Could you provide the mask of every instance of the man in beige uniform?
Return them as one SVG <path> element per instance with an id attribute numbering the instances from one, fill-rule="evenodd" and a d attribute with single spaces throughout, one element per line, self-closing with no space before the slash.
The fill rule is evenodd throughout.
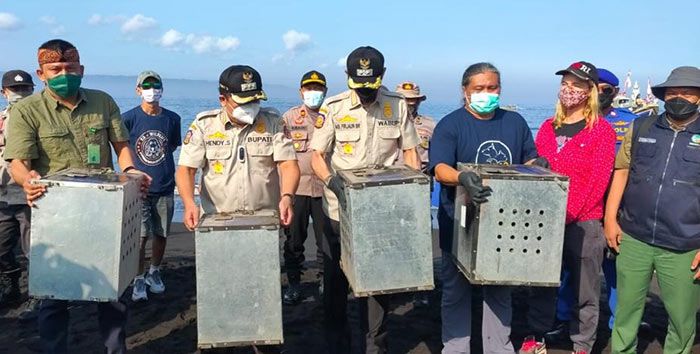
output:
<path id="1" fill-rule="evenodd" d="M 320 267 L 319 277 L 322 275 L 322 244 L 324 217 L 322 206 L 323 182 L 314 175 L 311 165 L 311 151 L 309 143 L 313 135 L 314 127 L 319 117 L 319 110 L 327 92 L 325 76 L 318 71 L 310 71 L 303 75 L 300 84 L 300 95 L 303 100 L 303 104 L 292 108 L 283 114 L 283 119 L 293 140 L 293 145 L 296 151 L 301 177 L 294 204 L 294 217 L 289 228 L 285 229 L 284 257 L 286 272 L 289 284 L 283 295 L 284 303 L 290 305 L 297 304 L 301 299 L 300 286 L 301 271 L 304 260 L 304 243 L 308 236 L 309 217 L 313 217 L 313 226 L 317 249 L 317 263 Z"/>
<path id="2" fill-rule="evenodd" d="M 397 85 L 396 91 L 404 96 L 408 105 L 409 115 L 413 122 L 420 140 L 417 150 L 421 163 L 421 170 L 424 170 L 428 164 L 428 157 L 429 145 L 436 123 L 432 117 L 421 115 L 418 111 L 421 102 L 426 100 L 426 96 L 421 94 L 419 86 L 415 83 L 407 81 Z"/>
<path id="3" fill-rule="evenodd" d="M 401 153 L 406 165 L 419 169 L 420 165 L 415 147 L 420 144 L 405 101 L 401 95 L 389 91 L 380 84 L 385 71 L 383 54 L 371 47 L 359 47 L 348 56 L 347 69 L 349 90 L 328 99 L 320 111 L 321 117 L 311 143 L 313 151 L 312 166 L 317 176 L 325 182 L 324 197 L 324 210 L 327 216 L 324 235 L 324 322 L 329 353 L 349 353 L 350 341 L 346 312 L 348 283 L 339 266 L 340 256 L 339 207 L 345 208 L 343 183 L 334 172 L 338 170 L 364 168 L 371 166 L 391 166 Z M 361 326 L 366 339 L 362 346 L 367 353 L 386 353 L 386 331 L 384 322 L 388 311 L 389 299 L 386 295 L 359 299 Z M 326 162 L 326 158 L 330 159 L 330 168 Z"/>
<path id="4" fill-rule="evenodd" d="M 271 210 L 279 209 L 281 223 L 288 226 L 292 219 L 292 204 L 299 180 L 299 170 L 292 141 L 285 135 L 286 129 L 278 113 L 274 109 L 260 108 L 260 100 L 267 100 L 259 73 L 249 66 L 235 65 L 224 70 L 219 79 L 219 98 L 222 108 L 199 113 L 184 137 L 176 177 L 176 183 L 185 207 L 184 224 L 192 231 L 199 221 L 200 211 L 194 200 L 194 183 L 196 170 L 202 168 L 201 209 L 206 214 L 225 212 Z M 281 188 L 278 173 L 278 168 L 281 175 Z"/>

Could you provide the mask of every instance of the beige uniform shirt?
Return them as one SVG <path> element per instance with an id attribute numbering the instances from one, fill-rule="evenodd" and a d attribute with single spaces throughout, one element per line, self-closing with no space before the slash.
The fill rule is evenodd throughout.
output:
<path id="1" fill-rule="evenodd" d="M 427 167 L 429 160 L 429 146 L 436 124 L 432 117 L 419 115 L 413 121 L 417 133 L 420 140 L 417 150 L 421 164 L 423 169 Z M 400 153 L 396 164 L 403 164 L 403 155 Z"/>
<path id="2" fill-rule="evenodd" d="M 9 173 L 9 162 L 4 160 L 5 141 L 6 141 L 9 112 L 10 107 L 9 106 L 0 112 L 0 192 L 0 201 L 8 204 L 9 205 L 26 204 L 26 196 L 21 186 L 17 185 L 11 177 Z"/>
<path id="3" fill-rule="evenodd" d="M 321 197 L 323 194 L 323 183 L 314 173 L 311 166 L 311 157 L 312 151 L 309 146 L 314 132 L 314 125 L 319 117 L 319 113 L 309 109 L 305 105 L 301 105 L 293 108 L 284 113 L 283 118 L 291 137 L 298 161 L 300 172 L 300 181 L 296 194 L 306 196 L 315 197 Z"/>
<path id="4" fill-rule="evenodd" d="M 353 90 L 349 90 L 327 99 L 320 111 L 321 115 L 316 125 L 316 130 L 310 145 L 312 149 L 330 155 L 331 171 L 361 168 L 372 166 L 391 166 L 402 151 L 414 148 L 419 144 L 419 139 L 412 121 L 408 117 L 406 102 L 400 94 L 380 88 L 376 102 L 365 108 Z M 335 220 L 339 220 L 337 197 L 328 188 L 324 188 L 324 210 L 329 217 Z"/>
<path id="5" fill-rule="evenodd" d="M 263 108 L 255 119 L 253 124 L 242 127 L 238 127 L 232 124 L 225 113 L 219 109 L 199 113 L 184 137 L 178 165 L 202 169 L 201 197 L 202 209 L 207 214 L 221 212 L 254 211 L 265 209 L 277 210 L 280 197 L 280 186 L 277 168 L 277 162 L 296 159 L 292 141 L 285 136 L 285 127 L 281 118 L 274 110 Z"/>

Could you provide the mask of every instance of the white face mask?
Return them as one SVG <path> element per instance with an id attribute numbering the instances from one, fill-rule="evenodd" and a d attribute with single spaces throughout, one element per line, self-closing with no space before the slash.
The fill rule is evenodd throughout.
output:
<path id="1" fill-rule="evenodd" d="M 31 95 L 32 93 L 32 89 L 15 92 L 8 89 L 5 89 L 5 98 L 10 106 L 16 103 L 22 99 Z"/>
<path id="2" fill-rule="evenodd" d="M 254 121 L 260 110 L 260 101 L 256 101 L 247 104 L 236 107 L 232 112 L 233 118 L 242 123 L 247 124 L 252 124 Z"/>
<path id="3" fill-rule="evenodd" d="M 141 98 L 148 103 L 159 102 L 162 96 L 162 89 L 148 89 L 146 90 L 142 89 L 141 92 Z"/>
<path id="4" fill-rule="evenodd" d="M 304 104 L 311 109 L 315 109 L 319 108 L 322 104 L 326 94 L 322 91 L 313 91 L 307 91 L 303 92 L 303 96 Z"/>

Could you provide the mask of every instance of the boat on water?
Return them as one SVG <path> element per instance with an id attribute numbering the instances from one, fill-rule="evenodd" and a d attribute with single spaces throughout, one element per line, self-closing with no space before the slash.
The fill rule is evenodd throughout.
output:
<path id="1" fill-rule="evenodd" d="M 613 100 L 612 106 L 615 108 L 625 108 L 639 116 L 646 116 L 654 114 L 658 114 L 659 109 L 658 100 L 653 94 L 651 90 L 651 80 L 647 79 L 646 97 L 642 98 L 639 83 L 636 81 L 632 84 L 631 71 L 628 71 L 623 86 L 617 96 Z M 631 88 L 631 91 L 628 95 L 627 91 Z"/>

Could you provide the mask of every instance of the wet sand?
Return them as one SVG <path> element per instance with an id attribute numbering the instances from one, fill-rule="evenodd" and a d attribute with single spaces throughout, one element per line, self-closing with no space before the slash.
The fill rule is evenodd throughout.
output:
<path id="1" fill-rule="evenodd" d="M 127 328 L 127 343 L 130 353 L 196 353 L 196 307 L 194 249 L 193 234 L 185 231 L 181 224 L 173 225 L 173 233 L 170 237 L 163 266 L 163 274 L 167 292 L 161 295 L 149 294 L 149 302 L 131 303 Z M 393 302 L 393 309 L 388 320 L 390 353 L 439 353 L 441 349 L 439 291 L 434 291 L 430 293 L 431 304 L 426 307 L 414 307 L 412 294 L 397 294 Z M 311 235 L 306 243 L 307 270 L 302 277 L 303 302 L 295 306 L 283 306 L 283 314 L 285 343 L 283 347 L 283 353 L 324 353 L 322 318 L 322 310 L 318 299 L 314 241 Z M 37 353 L 41 350 L 36 323 L 20 324 L 17 320 L 18 308 L 0 309 L 0 353 Z M 96 306 L 81 302 L 72 307 L 69 353 L 102 353 L 102 346 L 97 327 Z M 658 297 L 659 291 L 654 281 L 648 297 L 644 320 L 652 325 L 652 331 L 640 336 L 640 353 L 661 353 L 667 324 L 665 311 Z M 516 307 L 513 330 L 513 340 L 517 344 L 528 331 L 524 323 L 525 307 L 522 294 L 516 294 L 514 301 Z M 603 313 L 595 352 L 609 353 L 609 332 L 607 328 L 607 303 L 602 298 L 601 305 Z M 356 301 L 351 299 L 349 309 L 354 343 L 360 342 L 358 319 L 356 312 Z M 570 353 L 570 345 L 550 346 L 549 353 Z M 218 353 L 253 353 L 251 348 L 212 351 Z M 693 353 L 700 353 L 700 338 L 696 338 Z M 473 345 L 473 353 L 481 352 L 478 345 Z M 281 281 L 286 287 L 286 277 L 282 273 Z M 476 334 L 479 330 L 476 322 L 473 327 Z M 125 295 L 130 299 L 130 288 Z"/>

